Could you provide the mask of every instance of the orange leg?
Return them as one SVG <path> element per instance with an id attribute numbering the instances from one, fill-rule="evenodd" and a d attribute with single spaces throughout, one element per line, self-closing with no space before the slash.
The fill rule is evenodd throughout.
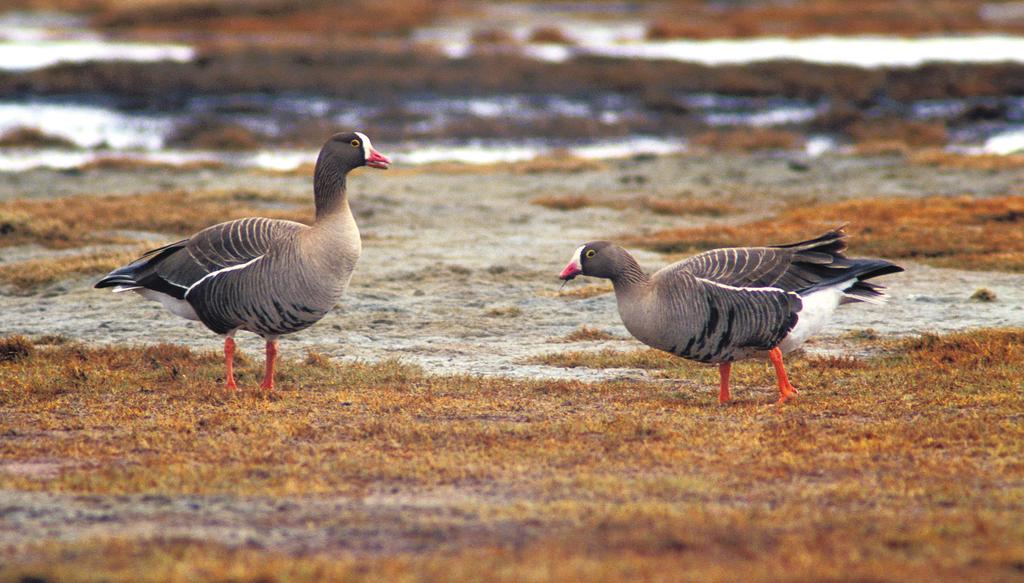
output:
<path id="1" fill-rule="evenodd" d="M 779 399 L 777 403 L 783 403 L 793 396 L 799 394 L 789 381 L 783 363 L 781 350 L 777 347 L 769 351 L 769 357 L 775 369 L 777 377 L 780 395 Z"/>
<path id="2" fill-rule="evenodd" d="M 725 404 L 730 401 L 729 378 L 730 378 L 731 366 L 731 362 L 729 362 L 719 364 L 720 380 L 720 391 L 718 400 L 720 404 Z"/>
<path id="3" fill-rule="evenodd" d="M 238 389 L 235 381 L 234 374 L 233 360 L 235 351 L 235 343 L 232 337 L 227 337 L 225 340 L 224 350 L 225 354 L 226 368 L 226 389 L 232 391 L 237 391 Z"/>
<path id="4" fill-rule="evenodd" d="M 278 352 L 278 340 L 268 340 L 266 344 L 266 358 L 265 375 L 260 387 L 265 391 L 272 391 L 274 388 L 274 375 L 275 363 Z"/>

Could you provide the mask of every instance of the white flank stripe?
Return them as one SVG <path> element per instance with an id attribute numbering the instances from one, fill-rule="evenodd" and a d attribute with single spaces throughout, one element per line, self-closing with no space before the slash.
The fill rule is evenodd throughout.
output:
<path id="1" fill-rule="evenodd" d="M 208 279 L 209 279 L 226 272 L 243 269 L 253 264 L 265 256 L 261 255 L 245 263 L 224 268 L 207 274 L 186 289 L 184 296 L 186 299 L 190 292 L 199 285 Z"/>
<path id="2" fill-rule="evenodd" d="M 766 293 L 780 293 L 790 295 L 799 296 L 799 294 L 772 287 L 738 287 L 699 277 L 694 278 L 707 284 L 734 291 L 742 291 Z"/>

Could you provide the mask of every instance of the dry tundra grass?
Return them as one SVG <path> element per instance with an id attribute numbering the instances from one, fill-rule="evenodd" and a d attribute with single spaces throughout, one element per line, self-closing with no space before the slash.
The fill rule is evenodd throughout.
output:
<path id="1" fill-rule="evenodd" d="M 1005 196 L 992 198 L 948 197 L 858 199 L 834 203 L 793 206 L 776 217 L 733 226 L 712 226 L 690 229 L 673 229 L 627 238 L 623 242 L 663 252 L 693 252 L 719 247 L 790 243 L 809 238 L 854 218 L 849 228 L 851 253 L 895 259 L 911 259 L 942 267 L 1019 272 L 1024 269 L 1024 196 Z"/>
<path id="2" fill-rule="evenodd" d="M 790 366 L 804 393 L 792 407 L 766 407 L 773 381 L 767 367 L 743 363 L 736 372 L 738 404 L 719 408 L 707 384 L 713 368 L 673 363 L 660 371 L 675 381 L 599 383 L 429 376 L 397 362 L 337 365 L 315 356 L 282 363 L 280 392 L 275 398 L 221 393 L 221 356 L 164 345 L 145 348 L 90 348 L 74 343 L 26 347 L 23 338 L 0 341 L 0 421 L 2 464 L 45 462 L 59 470 L 47 477 L 0 471 L 0 488 L 100 495 L 120 494 L 278 496 L 299 505 L 305 497 L 348 497 L 356 506 L 363 495 L 383 492 L 432 502 L 403 505 L 371 525 L 391 543 L 375 551 L 324 551 L 292 554 L 273 549 L 231 547 L 185 539 L 107 537 L 66 542 L 40 540 L 31 546 L 8 550 L 2 580 L 31 576 L 46 580 L 477 581 L 485 572 L 489 581 L 641 580 L 664 581 L 897 581 L 916 580 L 1015 581 L 1024 569 L 1024 461 L 1020 456 L 1024 330 L 994 330 L 883 343 L 881 355 L 870 359 L 793 359 Z M 344 510 L 312 521 L 306 528 L 358 534 L 362 513 Z M 254 386 L 260 363 L 246 360 L 241 366 L 243 383 Z"/>
<path id="3" fill-rule="evenodd" d="M 77 254 L 0 264 L 0 283 L 19 293 L 31 292 L 42 286 L 74 276 L 104 273 L 133 259 L 146 250 L 155 247 L 157 243 L 141 243 L 121 231 L 141 231 L 165 234 L 171 239 L 187 235 L 218 222 L 255 215 L 302 221 L 311 220 L 311 211 L 306 204 L 296 204 L 293 211 L 278 199 L 254 192 L 161 192 L 131 196 L 85 196 L 39 201 L 21 199 L 0 203 L 0 247 L 31 244 L 57 249 L 67 249 L 99 244 L 123 244 L 120 248 L 109 250 L 90 250 Z"/>
<path id="4" fill-rule="evenodd" d="M 601 207 L 619 210 L 634 208 L 645 210 L 662 215 L 695 215 L 716 217 L 738 212 L 739 208 L 728 203 L 690 198 L 657 198 L 646 196 L 610 199 L 586 195 L 544 195 L 530 200 L 533 204 L 556 210 L 575 210 L 591 207 Z"/>
<path id="5" fill-rule="evenodd" d="M 0 265 L 0 285 L 10 286 L 15 293 L 28 293 L 46 285 L 73 277 L 106 273 L 138 257 L 151 246 L 138 246 L 135 251 L 88 252 L 67 257 L 46 258 Z"/>
<path id="6" fill-rule="evenodd" d="M 0 203 L 0 247 L 32 243 L 58 249 L 68 248 L 97 243 L 122 243 L 132 241 L 110 231 L 125 230 L 154 232 L 174 235 L 187 235 L 218 222 L 255 215 L 302 221 L 312 220 L 312 208 L 304 204 L 293 210 L 270 208 L 264 203 L 275 200 L 259 193 L 240 191 L 231 192 L 205 191 L 185 193 L 187 192 L 159 192 L 130 196 L 79 196 L 50 200 L 32 200 L 18 199 Z"/>
<path id="7" fill-rule="evenodd" d="M 800 0 L 788 2 L 740 3 L 726 4 L 686 0 L 677 0 L 661 7 L 664 12 L 648 30 L 648 36 L 654 38 L 690 37 L 695 38 L 772 36 L 800 37 L 822 35 L 858 35 L 869 34 L 924 35 L 956 32 L 1019 31 L 1024 27 L 1018 18 L 984 18 L 983 7 L 993 4 L 984 0 L 862 0 L 858 2 L 839 0 Z"/>

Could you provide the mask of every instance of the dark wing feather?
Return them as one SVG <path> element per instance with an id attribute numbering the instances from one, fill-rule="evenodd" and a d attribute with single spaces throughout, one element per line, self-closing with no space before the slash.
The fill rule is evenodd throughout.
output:
<path id="1" fill-rule="evenodd" d="M 846 235 L 842 226 L 813 239 L 792 244 L 766 247 L 733 248 L 719 249 L 702 253 L 678 263 L 670 268 L 688 271 L 698 277 L 719 283 L 739 287 L 775 287 L 788 291 L 802 291 L 826 281 L 847 277 L 852 262 L 843 254 L 846 249 Z"/>
<path id="2" fill-rule="evenodd" d="M 189 288 L 204 277 L 218 270 L 245 263 L 267 253 L 271 248 L 274 241 L 286 234 L 304 228 L 300 223 L 262 218 L 246 218 L 215 225 L 201 231 L 192 237 L 149 252 L 130 264 L 114 271 L 97 283 L 96 287 L 124 286 L 129 287 L 144 287 L 182 299 Z"/>
<path id="3" fill-rule="evenodd" d="M 701 360 L 712 362 L 732 359 L 735 351 L 749 348 L 767 350 L 777 346 L 796 325 L 802 302 L 797 294 L 773 288 L 740 288 L 698 278 L 698 282 L 707 302 L 709 316 L 696 344 L 700 347 L 699 353 L 694 356 Z"/>
<path id="4" fill-rule="evenodd" d="M 769 247 L 750 247 L 748 248 L 724 248 L 704 252 L 682 261 L 670 268 L 686 271 L 697 277 L 711 281 L 737 287 L 769 287 L 785 275 L 791 264 L 793 253 L 788 250 Z"/>

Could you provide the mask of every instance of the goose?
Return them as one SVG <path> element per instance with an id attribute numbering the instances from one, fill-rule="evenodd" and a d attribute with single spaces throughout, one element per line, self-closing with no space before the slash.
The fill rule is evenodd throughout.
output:
<path id="1" fill-rule="evenodd" d="M 797 394 L 785 371 L 782 355 L 798 348 L 826 325 L 839 305 L 854 302 L 883 303 L 887 298 L 884 286 L 866 280 L 903 271 L 901 267 L 882 259 L 849 259 L 843 254 L 847 247 L 845 225 L 813 239 L 787 245 L 709 250 L 665 267 L 648 276 L 628 251 L 608 241 L 595 241 L 579 246 L 559 277 L 565 282 L 582 275 L 612 280 L 619 313 L 627 330 L 642 343 L 684 358 L 719 365 L 720 380 L 719 403 L 730 402 L 729 380 L 732 362 L 767 355 L 776 372 L 780 404 Z"/>
<path id="2" fill-rule="evenodd" d="M 186 239 L 147 252 L 138 259 L 109 273 L 94 285 L 98 288 L 112 287 L 114 292 L 131 291 L 156 302 L 176 316 L 199 321 L 212 331 L 225 337 L 226 389 L 238 391 L 234 376 L 235 333 L 241 330 L 252 332 L 266 340 L 265 374 L 260 387 L 266 392 L 274 389 L 274 366 L 278 351 L 278 337 L 303 330 L 319 321 L 333 308 L 347 288 L 361 251 L 361 238 L 346 196 L 346 177 L 351 170 L 363 166 L 386 170 L 392 161 L 374 149 L 369 138 L 361 132 L 335 134 L 321 148 L 314 170 L 315 221 L 310 224 L 264 218 L 245 218 L 213 225 Z"/>

